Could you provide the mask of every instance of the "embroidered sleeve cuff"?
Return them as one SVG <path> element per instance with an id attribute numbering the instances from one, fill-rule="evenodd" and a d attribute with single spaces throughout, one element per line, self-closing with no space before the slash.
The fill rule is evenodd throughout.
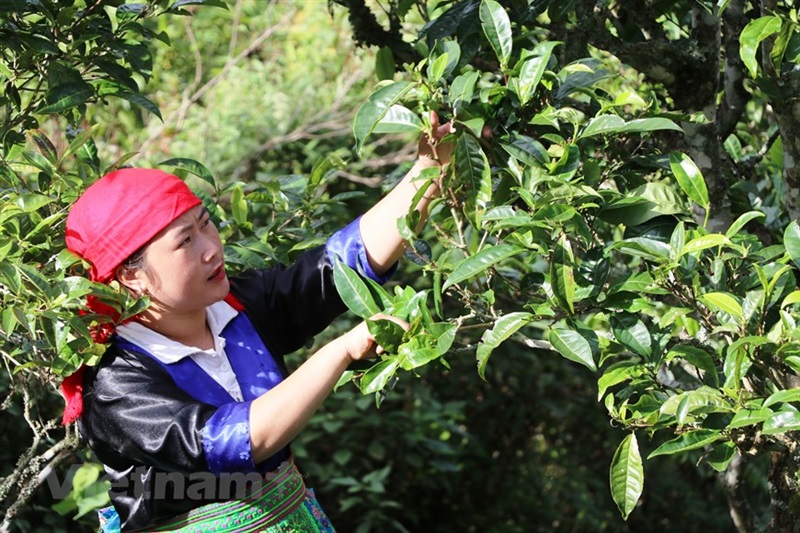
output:
<path id="1" fill-rule="evenodd" d="M 368 260 L 359 229 L 360 216 L 342 229 L 333 234 L 326 243 L 326 253 L 332 262 L 336 256 L 350 267 L 373 280 L 381 284 L 389 280 L 397 268 L 397 262 L 383 275 L 378 275 L 371 267 Z"/>
<path id="2" fill-rule="evenodd" d="M 254 467 L 251 450 L 249 419 L 249 413 L 251 402 L 233 402 L 223 405 L 209 418 L 203 430 L 203 446 L 210 473 L 253 471 Z"/>

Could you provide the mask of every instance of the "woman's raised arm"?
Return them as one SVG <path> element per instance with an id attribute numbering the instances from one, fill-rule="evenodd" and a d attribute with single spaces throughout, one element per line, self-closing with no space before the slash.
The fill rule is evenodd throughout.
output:
<path id="1" fill-rule="evenodd" d="M 432 130 L 436 133 L 431 141 L 425 134 L 420 141 L 418 159 L 410 170 L 395 188 L 364 214 L 360 221 L 360 232 L 370 265 L 379 275 L 388 271 L 404 252 L 406 244 L 397 227 L 397 219 L 404 216 L 411 210 L 414 199 L 420 187 L 424 185 L 423 181 L 417 179 L 426 168 L 441 168 L 450 162 L 453 145 L 447 142 L 440 142 L 442 138 L 453 131 L 453 124 L 449 122 L 440 126 L 438 122 L 438 115 L 431 113 Z M 421 229 L 428 216 L 428 205 L 440 193 L 438 180 L 434 180 L 413 208 L 419 211 L 421 216 L 416 228 L 412 228 L 416 233 Z"/>

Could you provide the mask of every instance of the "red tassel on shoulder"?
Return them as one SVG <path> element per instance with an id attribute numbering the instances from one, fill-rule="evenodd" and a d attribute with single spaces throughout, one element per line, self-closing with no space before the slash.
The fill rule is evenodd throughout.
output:
<path id="1" fill-rule="evenodd" d="M 61 391 L 66 401 L 66 406 L 63 414 L 62 421 L 62 425 L 68 425 L 76 421 L 81 415 L 83 408 L 83 383 L 86 366 L 82 364 L 74 373 L 64 378 L 61 385 Z"/>
<path id="2" fill-rule="evenodd" d="M 242 313 L 245 309 L 244 305 L 231 293 L 229 293 L 223 300 L 236 310 Z"/>
<path id="3" fill-rule="evenodd" d="M 61 385 L 61 391 L 66 401 L 66 406 L 62 418 L 62 425 L 68 425 L 76 421 L 81 415 L 83 408 L 83 384 L 86 365 L 81 365 L 74 373 L 64 378 Z M 85 315 L 91 312 L 107 316 L 115 321 L 119 319 L 119 314 L 113 307 L 109 306 L 93 296 L 88 296 L 86 300 L 86 309 L 81 309 L 78 314 Z M 90 326 L 90 333 L 94 341 L 99 344 L 105 344 L 109 342 L 115 330 L 115 323 L 103 322 Z"/>

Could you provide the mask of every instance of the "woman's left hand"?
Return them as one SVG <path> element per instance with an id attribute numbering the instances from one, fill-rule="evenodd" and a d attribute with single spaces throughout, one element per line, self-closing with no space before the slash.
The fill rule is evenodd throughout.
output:
<path id="1" fill-rule="evenodd" d="M 425 134 L 421 136 L 418 146 L 418 155 L 420 159 L 427 158 L 435 161 L 442 166 L 449 164 L 451 159 L 454 148 L 453 142 L 442 142 L 442 139 L 449 134 L 455 132 L 455 127 L 452 121 L 442 124 L 439 123 L 439 115 L 434 111 L 430 111 L 430 121 L 432 128 L 432 136 Z"/>

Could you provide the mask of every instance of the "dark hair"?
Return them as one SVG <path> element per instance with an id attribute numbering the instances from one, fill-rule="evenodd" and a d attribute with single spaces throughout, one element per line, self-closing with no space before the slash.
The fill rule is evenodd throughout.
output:
<path id="1" fill-rule="evenodd" d="M 134 270 L 138 269 L 143 268 L 144 264 L 144 256 L 147 246 L 147 244 L 138 249 L 125 260 L 121 263 L 120 267 L 125 269 Z"/>

